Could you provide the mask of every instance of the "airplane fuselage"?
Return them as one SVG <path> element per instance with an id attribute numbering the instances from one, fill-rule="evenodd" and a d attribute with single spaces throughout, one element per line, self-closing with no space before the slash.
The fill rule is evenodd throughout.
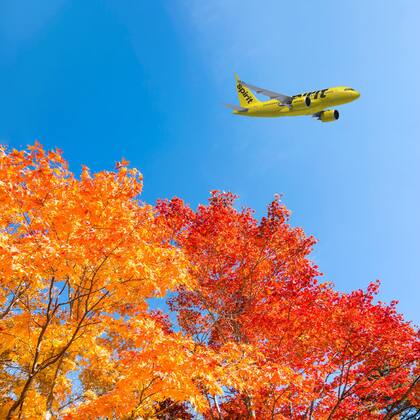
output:
<path id="1" fill-rule="evenodd" d="M 344 86 L 340 86 L 296 95 L 292 96 L 293 100 L 291 105 L 282 104 L 278 99 L 273 99 L 266 101 L 260 101 L 248 104 L 248 110 L 245 112 L 235 110 L 233 114 L 252 117 L 269 117 L 296 116 L 313 115 L 326 109 L 351 102 L 359 98 L 360 93 L 354 89 Z"/>

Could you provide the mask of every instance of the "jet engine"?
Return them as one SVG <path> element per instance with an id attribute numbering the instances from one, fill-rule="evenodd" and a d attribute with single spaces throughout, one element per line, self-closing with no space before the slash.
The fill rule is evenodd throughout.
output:
<path id="1" fill-rule="evenodd" d="M 327 111 L 322 111 L 317 114 L 317 118 L 323 122 L 331 122 L 335 121 L 339 119 L 339 111 L 337 110 L 325 110 Z"/>
<path id="2" fill-rule="evenodd" d="M 309 96 L 302 96 L 294 98 L 291 104 L 293 109 L 300 109 L 309 108 L 311 105 L 311 100 Z"/>

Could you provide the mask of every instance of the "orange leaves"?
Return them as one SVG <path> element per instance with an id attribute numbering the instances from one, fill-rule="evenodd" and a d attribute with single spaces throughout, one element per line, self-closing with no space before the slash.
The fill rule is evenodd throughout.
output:
<path id="1" fill-rule="evenodd" d="M 73 175 L 59 152 L 45 152 L 37 142 L 26 151 L 1 151 L 0 158 L 1 201 L 0 206 L 0 298 L 1 330 L 0 381 L 3 388 L 7 382 L 11 387 L 6 397 L 10 417 L 20 409 L 25 413 L 36 399 L 40 412 L 55 410 L 72 397 L 72 387 L 67 385 L 69 375 L 76 377 L 84 372 L 77 362 L 80 357 L 89 357 L 88 349 L 95 355 L 101 354 L 101 360 L 110 359 L 109 349 L 101 347 L 100 336 L 109 330 L 107 324 L 111 319 L 107 314 L 123 317 L 145 312 L 146 298 L 160 295 L 181 284 L 188 284 L 187 263 L 181 251 L 170 245 L 166 233 L 155 221 L 153 209 L 139 203 L 138 196 L 142 187 L 141 175 L 134 169 L 127 168 L 128 162 L 122 161 L 117 172 L 102 172 L 92 175 L 84 166 L 80 180 Z M 130 335 L 120 337 L 123 343 L 130 339 Z"/>
<path id="2" fill-rule="evenodd" d="M 240 347 L 232 344 L 216 352 L 202 346 L 198 346 L 191 340 L 178 333 L 170 333 L 159 325 L 154 319 L 143 314 L 126 322 L 113 320 L 110 324 L 110 329 L 107 333 L 108 338 L 103 345 L 118 354 L 114 364 L 109 365 L 104 369 L 110 369 L 106 377 L 114 377 L 113 382 L 106 385 L 104 390 L 96 394 L 91 391 L 87 393 L 85 403 L 67 413 L 68 418 L 78 418 L 93 415 L 111 416 L 114 412 L 118 417 L 130 412 L 142 417 L 153 416 L 156 404 L 169 399 L 173 401 L 188 401 L 197 411 L 204 411 L 207 407 L 207 401 L 201 390 L 205 389 L 214 395 L 223 393 L 222 386 L 240 386 L 248 379 L 257 377 L 252 356 L 253 350 L 244 346 Z M 88 356 L 89 370 L 93 372 L 104 370 L 102 362 Z M 121 343 L 123 337 L 131 339 L 128 348 L 117 346 L 117 342 Z M 95 384 L 103 383 L 103 379 L 96 377 Z M 98 363 L 102 366 L 98 370 Z"/>
<path id="3" fill-rule="evenodd" d="M 0 149 L 0 418 L 44 418 L 47 412 L 54 418 L 152 418 L 161 413 L 186 413 L 189 407 L 209 418 L 351 418 L 388 418 L 411 409 L 417 404 L 419 343 L 414 328 L 397 313 L 395 304 L 375 303 L 379 282 L 348 294 L 335 292 L 330 283 L 318 283 L 319 271 L 308 257 L 316 240 L 289 224 L 290 213 L 276 196 L 262 220 L 257 220 L 250 209 L 236 210 L 234 194 L 213 191 L 208 204 L 193 211 L 181 200 L 159 201 L 155 209 L 139 201 L 143 177 L 123 158 L 114 172 L 104 171 L 92 175 L 86 166 L 78 177 L 71 173 L 60 151 L 45 151 L 38 142 L 23 151 Z M 148 309 L 147 298 L 164 296 L 168 290 L 175 291 L 169 304 L 177 313 L 182 332 L 175 332 L 166 315 Z"/>

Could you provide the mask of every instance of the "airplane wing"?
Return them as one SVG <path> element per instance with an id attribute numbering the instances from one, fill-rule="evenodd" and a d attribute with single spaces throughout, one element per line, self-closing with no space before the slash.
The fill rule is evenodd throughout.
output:
<path id="1" fill-rule="evenodd" d="M 255 92 L 266 96 L 270 98 L 271 99 L 278 99 L 281 103 L 285 104 L 289 104 L 292 102 L 293 98 L 289 96 L 276 92 L 268 90 L 249 84 L 245 82 L 241 81 L 242 84 L 250 89 L 255 91 Z"/>
<path id="2" fill-rule="evenodd" d="M 239 112 L 248 112 L 248 108 L 246 108 L 239 106 L 231 104 L 223 104 L 227 107 L 230 108 Z"/>

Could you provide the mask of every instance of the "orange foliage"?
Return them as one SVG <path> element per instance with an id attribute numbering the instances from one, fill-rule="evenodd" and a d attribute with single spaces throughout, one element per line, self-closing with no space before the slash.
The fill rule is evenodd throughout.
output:
<path id="1" fill-rule="evenodd" d="M 199 407 L 203 404 L 194 382 L 194 370 L 197 357 L 191 349 L 191 343 L 179 334 L 165 334 L 161 325 L 147 314 L 147 298 L 165 295 L 166 291 L 180 285 L 193 286 L 186 270 L 187 263 L 180 250 L 168 243 L 166 229 L 156 223 L 153 208 L 143 204 L 137 198 L 142 188 L 141 176 L 136 170 L 127 168 L 127 162 L 118 163 L 116 172 L 101 172 L 93 175 L 84 167 L 79 180 L 70 171 L 60 152 L 45 152 L 38 143 L 24 151 L 0 149 L 0 404 L 0 418 L 42 418 L 46 412 L 57 417 L 76 409 L 104 413 L 111 404 L 120 417 L 135 409 L 139 412 L 150 410 L 150 395 L 145 404 L 140 395 L 147 386 L 154 395 L 153 401 L 189 399 Z M 150 363 L 151 354 L 156 354 L 156 362 Z M 129 381 L 128 371 L 135 380 Z M 180 369 L 174 369 L 178 362 Z"/>
<path id="2" fill-rule="evenodd" d="M 288 224 L 289 212 L 276 200 L 270 204 L 267 216 L 258 222 L 250 210 L 236 211 L 232 194 L 213 193 L 208 206 L 200 206 L 195 213 L 180 200 L 162 201 L 154 208 L 139 201 L 142 185 L 141 175 L 124 160 L 117 163 L 115 171 L 92 173 L 84 166 L 80 178 L 74 176 L 59 151 L 45 151 L 38 143 L 23 151 L 0 149 L 0 418 L 40 419 L 45 418 L 105 418 L 120 419 L 180 417 L 192 418 L 189 412 L 201 413 L 207 418 L 320 418 L 384 418 L 415 413 L 418 393 L 418 342 L 414 328 L 395 312 L 395 303 L 388 305 L 373 302 L 379 285 L 371 284 L 367 290 L 346 294 L 335 292 L 330 284 L 317 284 L 319 272 L 308 258 L 315 241 Z M 177 311 L 181 331 L 174 331 L 166 315 L 148 309 L 147 298 L 164 296 L 168 290 L 173 292 L 172 307 Z"/>

